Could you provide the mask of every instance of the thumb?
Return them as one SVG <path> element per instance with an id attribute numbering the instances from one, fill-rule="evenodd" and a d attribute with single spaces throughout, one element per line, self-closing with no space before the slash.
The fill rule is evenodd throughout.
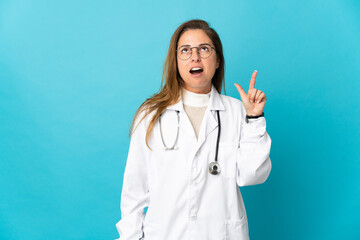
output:
<path id="1" fill-rule="evenodd" d="M 243 102 L 245 101 L 243 100 L 247 100 L 247 95 L 243 89 L 239 84 L 235 83 L 234 85 L 235 85 L 240 95 Z"/>

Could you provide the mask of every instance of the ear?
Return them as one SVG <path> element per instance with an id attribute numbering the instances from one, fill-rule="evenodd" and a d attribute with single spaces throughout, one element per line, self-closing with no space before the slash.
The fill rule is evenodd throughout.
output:
<path id="1" fill-rule="evenodd" d="M 217 56 L 217 60 L 216 69 L 218 69 L 220 62 L 219 58 Z"/>

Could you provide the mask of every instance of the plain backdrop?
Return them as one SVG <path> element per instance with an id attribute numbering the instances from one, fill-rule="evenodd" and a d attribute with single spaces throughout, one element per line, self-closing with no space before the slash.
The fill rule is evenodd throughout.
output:
<path id="1" fill-rule="evenodd" d="M 172 33 L 182 22 L 196 18 L 204 19 L 218 32 L 222 41 L 226 62 L 226 94 L 241 99 L 233 83 L 238 82 L 247 90 L 253 70 L 259 70 L 255 87 L 265 92 L 268 99 L 265 108 L 268 132 L 272 140 L 271 158 L 273 166 L 270 176 L 265 184 L 241 188 L 249 221 L 250 238 L 254 240 L 360 239 L 360 173 L 359 128 L 360 52 L 360 0 L 317 0 L 302 1 L 288 0 L 266 1 L 253 0 L 223 1 L 113 1 L 90 1 L 0 0 L 0 239 L 8 240 L 23 239 L 113 239 L 119 237 L 114 224 L 120 220 L 120 195 L 129 142 L 128 132 L 134 113 L 141 103 L 160 88 L 163 65 Z"/>

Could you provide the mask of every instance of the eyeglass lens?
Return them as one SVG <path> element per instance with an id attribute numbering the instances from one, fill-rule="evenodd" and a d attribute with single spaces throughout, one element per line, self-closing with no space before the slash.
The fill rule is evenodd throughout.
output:
<path id="1" fill-rule="evenodd" d="M 192 54 L 192 49 L 195 47 L 201 58 L 207 58 L 211 55 L 212 49 L 210 45 L 202 45 L 198 47 L 183 46 L 179 48 L 177 52 L 180 59 L 185 60 L 189 59 Z"/>

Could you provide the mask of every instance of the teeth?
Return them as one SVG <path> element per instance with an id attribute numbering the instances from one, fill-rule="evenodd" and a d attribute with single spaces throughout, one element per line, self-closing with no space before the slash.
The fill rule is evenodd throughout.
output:
<path id="1" fill-rule="evenodd" d="M 197 70 L 201 70 L 201 68 L 195 67 L 196 68 L 192 68 L 191 70 L 196 71 Z"/>

